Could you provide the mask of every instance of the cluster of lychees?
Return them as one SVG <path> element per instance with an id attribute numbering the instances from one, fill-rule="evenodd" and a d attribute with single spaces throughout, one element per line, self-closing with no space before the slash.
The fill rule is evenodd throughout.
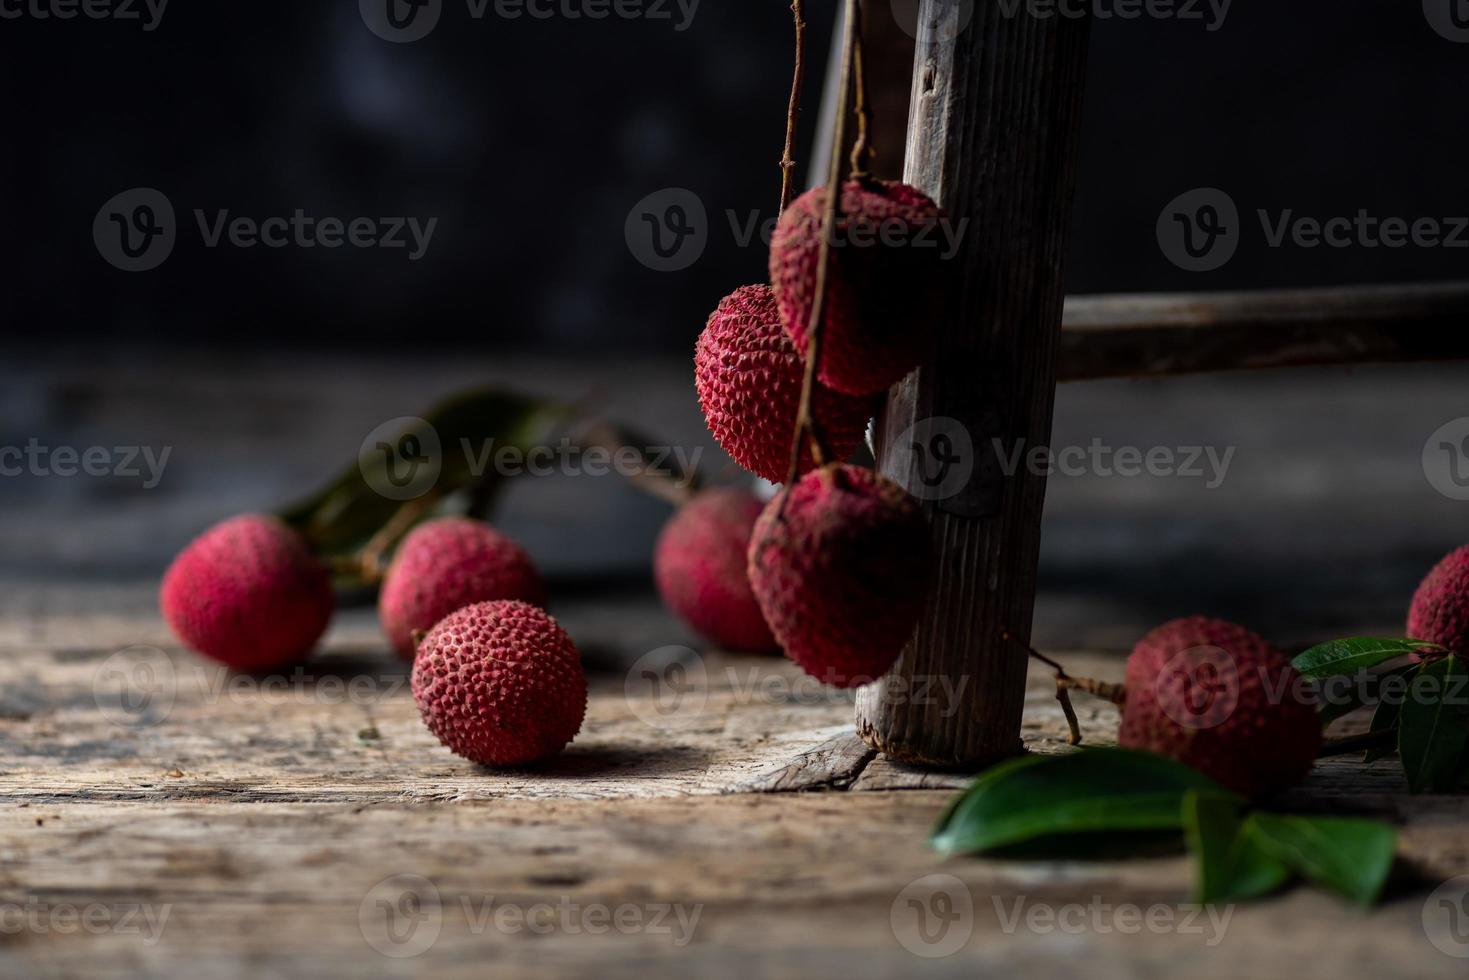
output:
<path id="1" fill-rule="evenodd" d="M 901 487 L 868 469 L 843 464 L 861 442 L 881 392 L 918 366 L 930 338 L 940 259 L 935 252 L 912 245 L 942 217 L 936 204 L 911 186 L 863 177 L 847 182 L 831 228 L 826 228 L 827 191 L 819 188 L 797 198 L 778 220 L 770 251 L 771 285 L 744 286 L 722 300 L 696 343 L 695 387 L 711 433 L 735 461 L 773 483 L 799 478 L 764 507 L 747 491 L 724 489 L 704 492 L 667 525 L 655 553 L 658 584 L 667 604 L 708 637 L 733 649 L 762 650 L 778 645 L 811 675 L 836 687 L 854 687 L 887 673 L 913 632 L 925 599 L 929 548 L 927 527 L 919 506 Z M 806 370 L 813 331 L 822 331 L 818 371 Z M 802 418 L 803 393 L 810 412 Z"/>
<path id="2" fill-rule="evenodd" d="M 413 662 L 412 689 L 424 723 L 449 749 L 476 762 L 515 766 L 558 753 L 579 731 L 586 710 L 587 688 L 578 650 L 563 629 L 543 609 L 546 587 L 527 554 L 514 542 L 483 522 L 465 518 L 444 518 L 423 523 L 403 538 L 381 584 L 378 617 L 394 649 Z M 335 611 L 330 572 L 299 533 L 274 516 L 242 515 L 216 525 L 186 547 L 167 570 L 161 587 L 161 607 L 168 624 L 186 645 L 240 671 L 269 671 L 302 662 L 317 645 Z"/>

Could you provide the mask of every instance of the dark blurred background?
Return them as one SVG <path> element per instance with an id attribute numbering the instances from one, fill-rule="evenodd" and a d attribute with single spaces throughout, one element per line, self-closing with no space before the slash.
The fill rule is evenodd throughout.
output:
<path id="1" fill-rule="evenodd" d="M 416 43 L 391 44 L 369 30 L 356 0 L 167 5 L 154 30 L 142 0 L 131 5 L 142 21 L 10 17 L 49 0 L 2 0 L 0 34 L 7 153 L 1 154 L 0 445 L 171 447 L 166 479 L 153 489 L 127 479 L 0 479 L 0 613 L 55 600 L 30 585 L 47 579 L 138 584 L 125 601 L 146 603 L 164 561 L 195 532 L 231 512 L 280 506 L 351 462 L 367 432 L 469 384 L 496 383 L 565 398 L 591 398 L 608 414 L 705 452 L 708 476 L 739 477 L 706 435 L 693 395 L 689 352 L 709 310 L 732 287 L 765 278 L 763 242 L 740 243 L 729 222 L 773 218 L 791 63 L 790 13 L 784 0 L 719 0 L 663 5 L 668 19 L 506 19 L 445 0 L 436 29 Z M 1439 35 L 1419 4 L 1295 3 L 1232 5 L 1217 30 L 1205 19 L 1103 19 L 1094 24 L 1081 168 L 1067 278 L 1071 293 L 1221 289 L 1464 278 L 1463 248 L 1268 248 L 1254 212 L 1442 219 L 1469 212 L 1463 173 L 1469 46 Z M 1058 395 L 1056 444 L 1235 447 L 1229 478 L 1216 489 L 1188 479 L 1054 478 L 1049 492 L 1038 628 L 1045 643 L 1128 642 L 1152 619 L 1198 610 L 1235 616 L 1288 637 L 1398 623 L 1415 582 L 1439 555 L 1469 537 L 1462 504 L 1435 489 L 1421 462 L 1425 442 L 1440 425 L 1469 413 L 1465 370 L 1452 364 L 1066 385 Z M 502 518 L 555 577 L 620 576 L 645 588 L 650 544 L 668 509 L 615 481 L 558 480 L 513 488 Z M 193 210 L 238 217 L 437 218 L 427 253 L 411 262 L 405 248 L 205 248 Z M 1154 234 L 1160 211 L 1182 192 L 1203 186 L 1228 192 L 1248 229 L 1234 259 L 1216 272 L 1187 273 L 1167 261 Z M 105 262 L 93 240 L 93 220 L 113 195 L 141 186 L 161 190 L 177 212 L 178 244 L 158 269 L 126 273 Z M 707 247 L 679 271 L 650 269 L 624 235 L 639 202 L 672 188 L 689 189 L 707 212 Z M 803 162 L 816 128 L 834 1 L 810 0 L 810 71 L 802 130 Z M 872 82 L 907 89 L 907 67 Z M 876 125 L 891 136 L 905 121 L 889 110 Z M 886 3 L 871 2 L 869 18 L 894 18 Z"/>
<path id="2" fill-rule="evenodd" d="M 49 345 L 87 337 L 193 345 L 414 346 L 436 341 L 497 355 L 507 351 L 687 351 L 713 302 L 734 285 L 763 277 L 764 246 L 740 247 L 725 216 L 774 209 L 791 57 L 790 15 L 784 0 L 701 0 L 689 18 L 670 0 L 666 19 L 510 19 L 470 16 L 466 0 L 447 0 L 433 33 L 413 43 L 391 44 L 369 32 L 355 0 L 305 3 L 264 0 L 248 4 L 168 4 L 153 31 L 139 21 L 0 19 L 0 57 L 9 93 L 0 110 L 10 150 L 4 154 L 3 309 L 9 333 Z M 1257 232 L 1222 271 L 1187 274 L 1166 262 L 1153 235 L 1158 214 L 1178 193 L 1206 185 L 1227 190 L 1245 215 L 1291 207 L 1299 215 L 1443 216 L 1465 210 L 1463 166 L 1469 139 L 1459 104 L 1469 78 L 1469 47 L 1437 36 L 1417 3 L 1345 4 L 1323 0 L 1231 5 L 1219 29 L 1203 0 L 1200 20 L 1099 19 L 1094 27 L 1082 170 L 1067 280 L 1074 293 L 1432 279 L 1463 273 L 1466 250 L 1268 249 Z M 205 249 L 191 214 L 195 208 L 237 216 L 438 217 L 427 255 L 409 262 L 403 249 Z M 111 196 L 137 186 L 160 189 L 179 212 L 180 241 L 166 264 L 147 274 L 125 274 L 101 261 L 90 236 L 94 215 Z M 668 186 L 694 190 L 711 215 L 709 245 L 698 262 L 676 274 L 648 270 L 628 251 L 623 224 L 639 199 Z M 812 139 L 834 2 L 810 0 L 812 67 L 802 145 Z M 896 21 L 887 3 L 873 2 L 868 18 Z M 907 87 L 907 70 L 873 85 Z M 887 117 L 876 123 L 890 132 L 905 120 Z"/>

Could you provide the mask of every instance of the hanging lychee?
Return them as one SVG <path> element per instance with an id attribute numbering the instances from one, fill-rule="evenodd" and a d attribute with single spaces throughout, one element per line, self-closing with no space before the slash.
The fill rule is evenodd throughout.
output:
<path id="1" fill-rule="evenodd" d="M 812 676 L 835 687 L 848 688 L 875 681 L 889 670 L 914 632 L 926 598 L 930 547 L 928 526 L 919 505 L 903 488 L 866 468 L 830 464 L 805 476 L 770 502 L 756 524 L 749 549 L 750 583 L 767 621 L 787 655 Z"/>
<path id="2" fill-rule="evenodd" d="M 704 490 L 679 509 L 663 528 L 655 548 L 654 567 L 657 588 L 666 605 L 695 630 L 729 650 L 754 652 L 773 651 L 777 646 L 751 590 L 747 569 L 747 556 L 752 529 L 764 506 L 754 494 L 743 488 L 726 487 Z"/>
<path id="3" fill-rule="evenodd" d="M 943 269 L 942 212 L 930 198 L 910 185 L 861 177 L 844 184 L 839 219 L 832 233 L 819 380 L 834 390 L 862 396 L 883 391 L 918 366 L 926 350 L 939 312 L 940 279 Z M 781 319 L 797 350 L 805 351 L 816 289 L 827 190 L 823 186 L 799 196 L 779 219 L 771 244 L 770 273 Z"/>
<path id="4" fill-rule="evenodd" d="M 266 670 L 297 663 L 312 650 L 328 625 L 335 605 L 328 570 L 310 551 L 300 534 L 275 517 L 250 514 L 234 517 L 210 528 L 187 546 L 173 561 L 162 580 L 160 599 L 162 613 L 175 635 L 187 646 L 238 670 Z"/>
<path id="5" fill-rule="evenodd" d="M 802 359 L 781 325 L 772 291 L 766 286 L 746 286 L 723 298 L 696 343 L 695 371 L 698 397 L 712 435 L 738 464 L 773 483 L 787 480 L 804 372 Z M 834 459 L 845 460 L 859 445 L 876 407 L 873 399 L 843 395 L 818 386 L 812 397 L 812 410 L 818 430 Z M 809 471 L 816 463 L 807 449 L 802 458 L 801 472 Z"/>
<path id="6" fill-rule="evenodd" d="M 1257 634 L 1224 620 L 1196 617 L 1172 621 L 1152 631 L 1139 642 L 1129 658 L 1119 744 L 1172 757 L 1203 772 L 1227 788 L 1254 799 L 1297 784 L 1311 768 L 1320 749 L 1322 728 L 1317 710 L 1303 688 L 1302 679 L 1286 657 Z"/>

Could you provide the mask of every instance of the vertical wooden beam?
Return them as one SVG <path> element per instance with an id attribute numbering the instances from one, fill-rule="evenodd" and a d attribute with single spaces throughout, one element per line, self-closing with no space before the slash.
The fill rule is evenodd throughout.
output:
<path id="1" fill-rule="evenodd" d="M 905 178 L 937 199 L 963 234 L 949 301 L 931 358 L 891 392 L 878 429 L 879 467 L 921 497 L 935 496 L 914 461 L 932 463 L 934 455 L 972 471 L 962 485 L 928 501 L 936 550 L 930 601 L 915 636 L 891 674 L 858 696 L 857 728 L 868 744 L 895 759 L 936 767 L 975 768 L 1018 752 L 1027 658 L 1017 641 L 1028 641 L 1031 628 L 1045 481 L 1022 467 L 1007 475 L 996 445 L 1008 452 L 1049 444 L 1063 303 L 1062 265 L 1074 183 L 1089 26 L 1086 17 L 1034 16 L 1027 5 L 990 0 L 921 0 Z M 911 445 L 942 437 L 921 455 Z"/>

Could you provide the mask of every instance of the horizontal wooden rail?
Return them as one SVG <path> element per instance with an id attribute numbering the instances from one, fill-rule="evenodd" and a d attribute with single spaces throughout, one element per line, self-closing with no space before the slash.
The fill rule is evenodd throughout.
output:
<path id="1" fill-rule="evenodd" d="M 1066 298 L 1058 378 L 1063 381 L 1178 375 L 1192 373 L 1295 366 L 1469 359 L 1469 282 L 1434 283 L 1268 291 L 1087 296 Z"/>

